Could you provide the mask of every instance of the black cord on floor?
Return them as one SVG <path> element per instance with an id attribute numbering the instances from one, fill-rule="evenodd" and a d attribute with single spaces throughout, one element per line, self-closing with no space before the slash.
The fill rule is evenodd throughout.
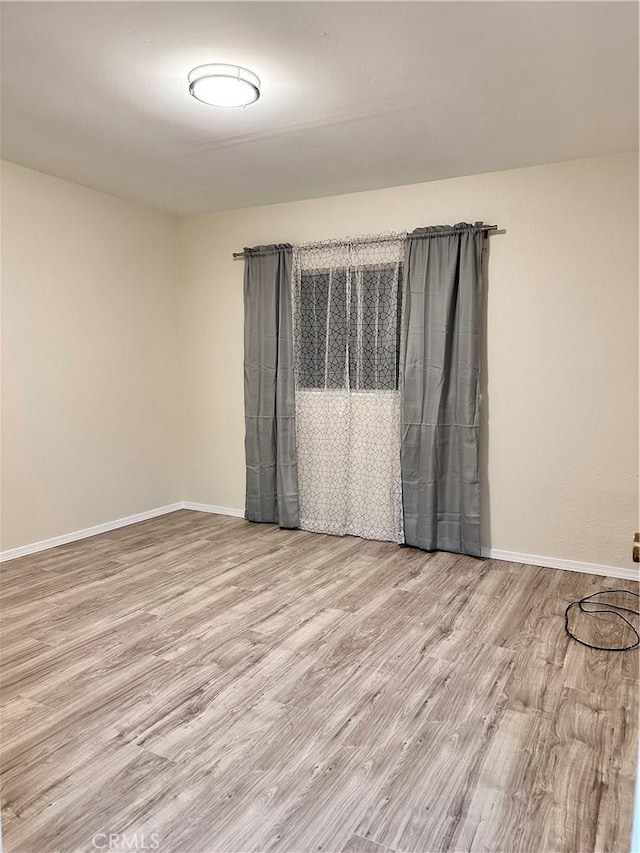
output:
<path id="1" fill-rule="evenodd" d="M 570 604 L 565 611 L 565 629 L 568 635 L 587 648 L 604 651 L 626 651 L 640 647 L 640 634 L 637 629 L 620 611 L 640 616 L 640 610 L 625 607 L 603 601 L 592 601 L 595 597 L 617 593 L 632 595 L 640 599 L 639 594 L 628 590 L 620 589 L 613 589 L 594 593 Z M 620 647 L 600 646 L 590 644 L 578 638 L 569 628 L 569 614 L 572 609 L 577 607 L 584 614 L 610 613 L 617 617 L 628 626 L 636 637 L 635 642 L 629 645 Z M 585 609 L 584 605 L 590 602 L 594 605 L 603 605 L 605 609 Z"/>

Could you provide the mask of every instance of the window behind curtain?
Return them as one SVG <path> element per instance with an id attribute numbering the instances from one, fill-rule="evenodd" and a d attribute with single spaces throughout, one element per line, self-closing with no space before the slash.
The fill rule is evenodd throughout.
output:
<path id="1" fill-rule="evenodd" d="M 354 269 L 343 267 L 302 271 L 299 290 L 297 382 L 299 388 L 349 388 L 353 390 L 395 390 L 398 386 L 402 285 L 402 266 L 394 263 L 361 266 Z"/>

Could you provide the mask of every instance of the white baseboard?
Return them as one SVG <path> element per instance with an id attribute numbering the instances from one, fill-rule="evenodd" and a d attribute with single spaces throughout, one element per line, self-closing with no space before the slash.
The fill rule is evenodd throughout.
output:
<path id="1" fill-rule="evenodd" d="M 184 502 L 178 502 L 169 505 L 111 521 L 23 546 L 0 552 L 0 562 L 4 562 L 77 541 L 93 536 L 179 510 L 184 508 Z"/>
<path id="2" fill-rule="evenodd" d="M 239 509 L 186 501 L 182 505 L 184 509 L 201 512 L 217 514 L 241 518 L 245 517 L 244 510 Z"/>
<path id="3" fill-rule="evenodd" d="M 482 556 L 487 558 L 550 568 L 598 575 L 608 577 L 639 581 L 640 577 L 640 571 L 605 565 L 548 557 L 512 552 L 491 548 L 482 548 Z"/>
<path id="4" fill-rule="evenodd" d="M 244 510 L 240 509 L 185 501 L 176 503 L 45 540 L 5 551 L 0 553 L 0 563 L 76 541 L 153 518 L 182 509 L 228 516 L 240 518 L 244 518 Z M 640 571 L 598 564 L 513 552 L 492 548 L 482 548 L 482 556 L 491 559 L 591 574 L 615 578 L 634 580 L 640 580 Z"/>

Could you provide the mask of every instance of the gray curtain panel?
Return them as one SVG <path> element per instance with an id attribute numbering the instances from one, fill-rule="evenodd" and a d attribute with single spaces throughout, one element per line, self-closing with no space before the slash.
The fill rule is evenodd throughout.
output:
<path id="1" fill-rule="evenodd" d="M 480 495 L 478 453 L 479 443 L 479 375 L 481 351 L 482 255 L 483 234 L 480 225 L 463 224 L 417 229 L 408 236 L 405 259 L 405 288 L 401 352 L 402 429 L 401 458 L 405 543 L 426 550 L 441 550 L 480 556 Z"/>
<path id="2" fill-rule="evenodd" d="M 286 244 L 245 249 L 244 306 L 245 311 L 244 334 L 244 380 L 246 479 L 246 518 L 251 521 L 277 523 L 284 528 L 297 528 L 299 524 L 296 454 L 291 285 L 292 247 Z"/>

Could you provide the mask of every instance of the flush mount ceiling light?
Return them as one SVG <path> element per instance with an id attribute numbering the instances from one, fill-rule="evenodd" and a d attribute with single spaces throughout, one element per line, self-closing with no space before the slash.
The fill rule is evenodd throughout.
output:
<path id="1" fill-rule="evenodd" d="M 188 74 L 189 88 L 190 94 L 199 101 L 213 106 L 226 108 L 246 106 L 257 101 L 260 95 L 260 80 L 253 72 L 239 66 L 222 64 L 209 64 L 196 67 Z"/>

